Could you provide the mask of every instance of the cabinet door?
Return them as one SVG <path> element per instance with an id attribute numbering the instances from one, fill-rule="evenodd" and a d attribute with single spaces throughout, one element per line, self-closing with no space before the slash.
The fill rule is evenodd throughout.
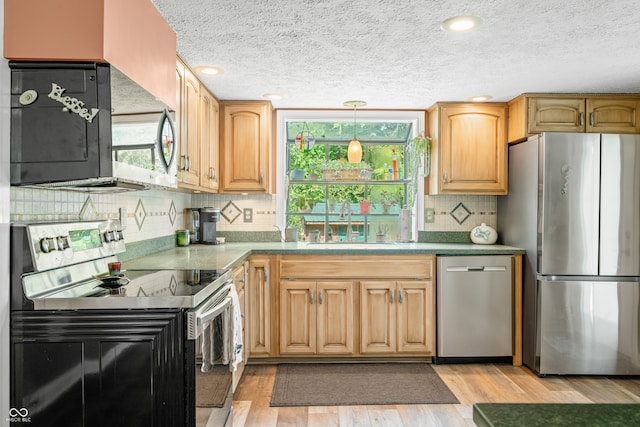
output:
<path id="1" fill-rule="evenodd" d="M 179 180 L 182 182 L 195 185 L 199 185 L 199 150 L 198 141 L 199 121 L 200 99 L 200 83 L 190 70 L 184 68 L 184 108 L 182 120 L 183 126 L 183 139 L 180 144 L 181 149 L 178 166 Z"/>
<path id="2" fill-rule="evenodd" d="M 529 133 L 554 132 L 585 132 L 585 98 L 529 98 L 529 123 L 528 127 Z"/>
<path id="3" fill-rule="evenodd" d="M 435 347 L 435 321 L 434 288 L 432 281 L 398 281 L 397 286 L 398 291 L 397 302 L 397 315 L 398 352 L 420 353 L 433 356 Z"/>
<path id="4" fill-rule="evenodd" d="M 67 425 L 82 426 L 112 426 L 125 425 L 148 426 L 166 426 L 183 425 L 186 418 L 185 410 L 186 388 L 185 384 L 184 323 L 182 310 L 159 311 L 131 310 L 127 312 L 107 311 L 40 312 L 17 312 L 12 314 L 10 407 L 28 409 L 32 425 L 49 426 Z"/>
<path id="5" fill-rule="evenodd" d="M 305 281 L 282 281 L 280 287 L 280 354 L 316 354 L 316 308 L 318 304 L 318 296 L 316 290 L 315 282 Z"/>
<path id="6" fill-rule="evenodd" d="M 243 361 L 237 365 L 237 370 L 232 371 L 233 377 L 233 390 L 235 393 L 235 390 L 243 373 L 248 355 L 247 326 L 247 311 L 246 306 L 247 302 L 246 293 L 247 286 L 246 285 L 247 280 L 246 277 L 246 262 L 233 269 L 233 280 L 236 288 L 242 321 L 243 353 Z"/>
<path id="7" fill-rule="evenodd" d="M 441 192 L 446 193 L 506 194 L 507 190 L 506 129 L 506 106 L 464 105 L 442 106 L 442 121 L 440 155 L 440 170 Z"/>
<path id="8" fill-rule="evenodd" d="M 325 281 L 317 283 L 317 354 L 354 354 L 354 291 L 355 283 L 351 281 Z"/>
<path id="9" fill-rule="evenodd" d="M 262 102 L 250 103 L 227 103 L 223 102 L 221 106 L 222 110 L 222 136 L 221 140 L 222 148 L 222 185 L 221 192 L 240 192 L 267 193 L 269 189 L 271 156 L 271 104 Z"/>
<path id="10" fill-rule="evenodd" d="M 200 151 L 201 161 L 199 182 L 200 186 L 213 190 L 218 190 L 219 143 L 219 106 L 217 101 L 209 91 L 203 89 L 202 92 L 200 110 L 200 121 L 199 125 L 200 131 Z"/>
<path id="11" fill-rule="evenodd" d="M 249 338 L 248 349 L 250 357 L 268 357 L 271 352 L 271 313 L 270 306 L 271 302 L 270 281 L 270 261 L 268 257 L 254 257 L 250 260 L 249 273 L 249 287 L 247 291 L 249 306 Z"/>
<path id="12" fill-rule="evenodd" d="M 396 350 L 396 315 L 395 292 L 395 283 L 391 281 L 360 281 L 360 302 L 361 346 L 360 350 L 362 354 L 371 353 L 394 353 Z"/>
<path id="13" fill-rule="evenodd" d="M 592 133 L 626 133 L 635 134 L 640 133 L 640 100 L 626 99 L 587 98 L 586 102 L 587 118 L 586 131 Z"/>

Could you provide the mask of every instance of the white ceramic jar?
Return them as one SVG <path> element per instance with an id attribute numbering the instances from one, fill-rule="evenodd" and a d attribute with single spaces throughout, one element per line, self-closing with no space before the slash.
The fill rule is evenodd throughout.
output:
<path id="1" fill-rule="evenodd" d="M 486 223 L 483 223 L 479 226 L 477 226 L 472 229 L 470 235 L 472 242 L 476 244 L 494 244 L 497 239 L 497 234 L 496 230 L 491 227 L 486 225 Z"/>

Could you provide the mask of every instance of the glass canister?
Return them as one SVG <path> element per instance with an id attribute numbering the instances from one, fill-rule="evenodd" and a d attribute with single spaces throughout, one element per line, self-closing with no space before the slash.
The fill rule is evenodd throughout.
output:
<path id="1" fill-rule="evenodd" d="M 178 246 L 189 246 L 190 241 L 189 230 L 176 230 L 177 247 Z"/>

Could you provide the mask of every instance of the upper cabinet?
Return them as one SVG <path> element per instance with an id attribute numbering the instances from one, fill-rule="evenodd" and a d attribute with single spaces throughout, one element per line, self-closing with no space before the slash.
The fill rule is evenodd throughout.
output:
<path id="1" fill-rule="evenodd" d="M 177 97 L 176 126 L 180 137 L 179 141 L 177 161 L 179 187 L 187 190 L 213 192 L 218 190 L 219 150 L 219 103 L 215 96 L 202 85 L 198 78 L 179 58 L 176 63 L 176 91 Z"/>
<path id="2" fill-rule="evenodd" d="M 219 192 L 228 193 L 269 193 L 271 189 L 271 179 L 272 149 L 271 145 L 272 137 L 271 133 L 272 111 L 271 103 L 267 101 L 221 101 L 220 105 L 221 111 L 221 160 L 222 178 Z"/>
<path id="3" fill-rule="evenodd" d="M 507 103 L 460 103 L 446 102 L 434 104 L 428 111 L 429 132 L 432 138 L 432 167 L 427 188 L 430 194 L 473 194 L 498 195 L 507 193 Z"/>
<path id="4" fill-rule="evenodd" d="M 508 137 L 509 142 L 519 141 L 533 134 L 544 132 L 576 132 L 599 133 L 640 133 L 640 96 L 633 94 L 623 94 L 619 95 L 607 94 L 582 95 L 578 94 L 524 94 L 509 102 Z"/>

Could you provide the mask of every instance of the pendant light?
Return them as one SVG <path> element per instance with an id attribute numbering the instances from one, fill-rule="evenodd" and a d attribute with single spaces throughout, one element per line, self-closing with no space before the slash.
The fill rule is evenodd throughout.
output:
<path id="1" fill-rule="evenodd" d="M 366 106 L 368 104 L 364 101 L 347 101 L 342 104 L 347 107 L 353 107 L 354 111 L 354 137 L 350 142 L 348 147 L 348 151 L 347 155 L 349 163 L 360 163 L 362 160 L 362 147 L 360 142 L 357 138 L 356 115 L 357 108 Z"/>

